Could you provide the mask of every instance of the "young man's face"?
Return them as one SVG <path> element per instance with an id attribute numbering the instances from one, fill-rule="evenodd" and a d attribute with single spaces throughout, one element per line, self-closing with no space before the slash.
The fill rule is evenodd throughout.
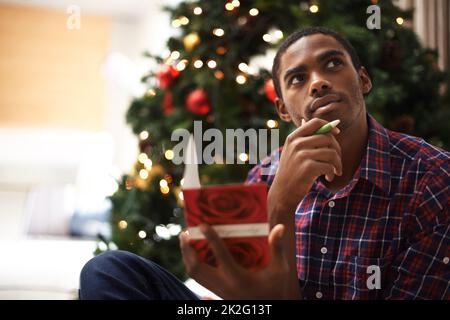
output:
<path id="1" fill-rule="evenodd" d="M 340 129 L 344 130 L 351 126 L 365 110 L 363 94 L 369 92 L 371 88 L 370 79 L 365 69 L 355 70 L 350 56 L 343 46 L 331 36 L 320 34 L 314 34 L 300 39 L 291 45 L 281 57 L 279 73 L 278 75 L 283 98 L 276 102 L 279 115 L 284 121 L 293 121 L 296 126 L 300 126 L 302 118 L 308 120 L 315 118 L 319 118 L 329 121 L 341 119 Z"/>

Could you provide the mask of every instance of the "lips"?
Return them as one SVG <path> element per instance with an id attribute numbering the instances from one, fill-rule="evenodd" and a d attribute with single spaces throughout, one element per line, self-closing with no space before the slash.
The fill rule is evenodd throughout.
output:
<path id="1" fill-rule="evenodd" d="M 329 94 L 322 97 L 318 98 L 315 99 L 311 105 L 311 113 L 313 113 L 318 109 L 327 105 L 334 102 L 340 102 L 341 100 L 339 96 L 335 94 Z"/>

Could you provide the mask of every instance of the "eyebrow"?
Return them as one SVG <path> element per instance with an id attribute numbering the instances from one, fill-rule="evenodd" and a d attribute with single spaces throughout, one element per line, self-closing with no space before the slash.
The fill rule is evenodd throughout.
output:
<path id="1" fill-rule="evenodd" d="M 339 50 L 331 49 L 320 54 L 316 59 L 317 62 L 321 62 L 333 56 L 344 56 L 343 52 Z M 306 71 L 306 66 L 304 65 L 300 65 L 286 71 L 285 75 L 283 76 L 285 82 L 289 76 L 294 73 L 298 73 Z"/>

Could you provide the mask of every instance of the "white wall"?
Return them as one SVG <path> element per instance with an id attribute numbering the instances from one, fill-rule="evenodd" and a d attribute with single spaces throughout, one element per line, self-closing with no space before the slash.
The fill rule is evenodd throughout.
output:
<path id="1" fill-rule="evenodd" d="M 3 254 L 0 266 L 0 299 L 17 299 L 76 298 L 80 268 L 92 255 L 96 241 L 77 241 L 73 239 L 61 238 L 24 237 L 24 230 L 33 218 L 39 220 L 31 227 L 41 229 L 66 229 L 67 216 L 64 204 L 74 203 L 78 208 L 95 203 L 101 196 L 96 192 L 104 189 L 100 184 L 112 162 L 117 168 L 116 176 L 129 171 L 137 158 L 137 139 L 125 121 L 125 115 L 133 96 L 142 94 L 144 89 L 139 83 L 141 76 L 153 66 L 141 54 L 146 50 L 156 54 L 165 49 L 166 40 L 174 33 L 167 15 L 160 11 L 161 1 L 133 0 L 112 0 L 108 1 L 72 0 L 51 1 L 47 0 L 19 0 L 12 3 L 45 7 L 64 11 L 69 4 L 78 4 L 81 8 L 81 14 L 90 12 L 110 16 L 111 28 L 108 53 L 101 71 L 107 83 L 103 125 L 102 132 L 72 131 L 41 128 L 37 130 L 30 128 L 0 128 L 0 147 L 7 152 L 0 153 L 0 250 Z M 30 198 L 36 198 L 34 202 L 30 202 Z M 66 199 L 66 193 L 72 194 Z M 24 213 L 33 210 L 33 214 Z M 91 199 L 95 194 L 97 199 Z"/>

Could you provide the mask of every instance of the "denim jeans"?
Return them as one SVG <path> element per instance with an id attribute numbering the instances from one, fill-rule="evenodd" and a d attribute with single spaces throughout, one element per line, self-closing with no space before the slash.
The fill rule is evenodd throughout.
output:
<path id="1" fill-rule="evenodd" d="M 88 261 L 81 271 L 79 296 L 81 300 L 118 299 L 149 300 L 197 300 L 200 298 L 187 288 L 181 281 L 157 264 L 132 253 L 124 251 L 108 251 Z"/>

